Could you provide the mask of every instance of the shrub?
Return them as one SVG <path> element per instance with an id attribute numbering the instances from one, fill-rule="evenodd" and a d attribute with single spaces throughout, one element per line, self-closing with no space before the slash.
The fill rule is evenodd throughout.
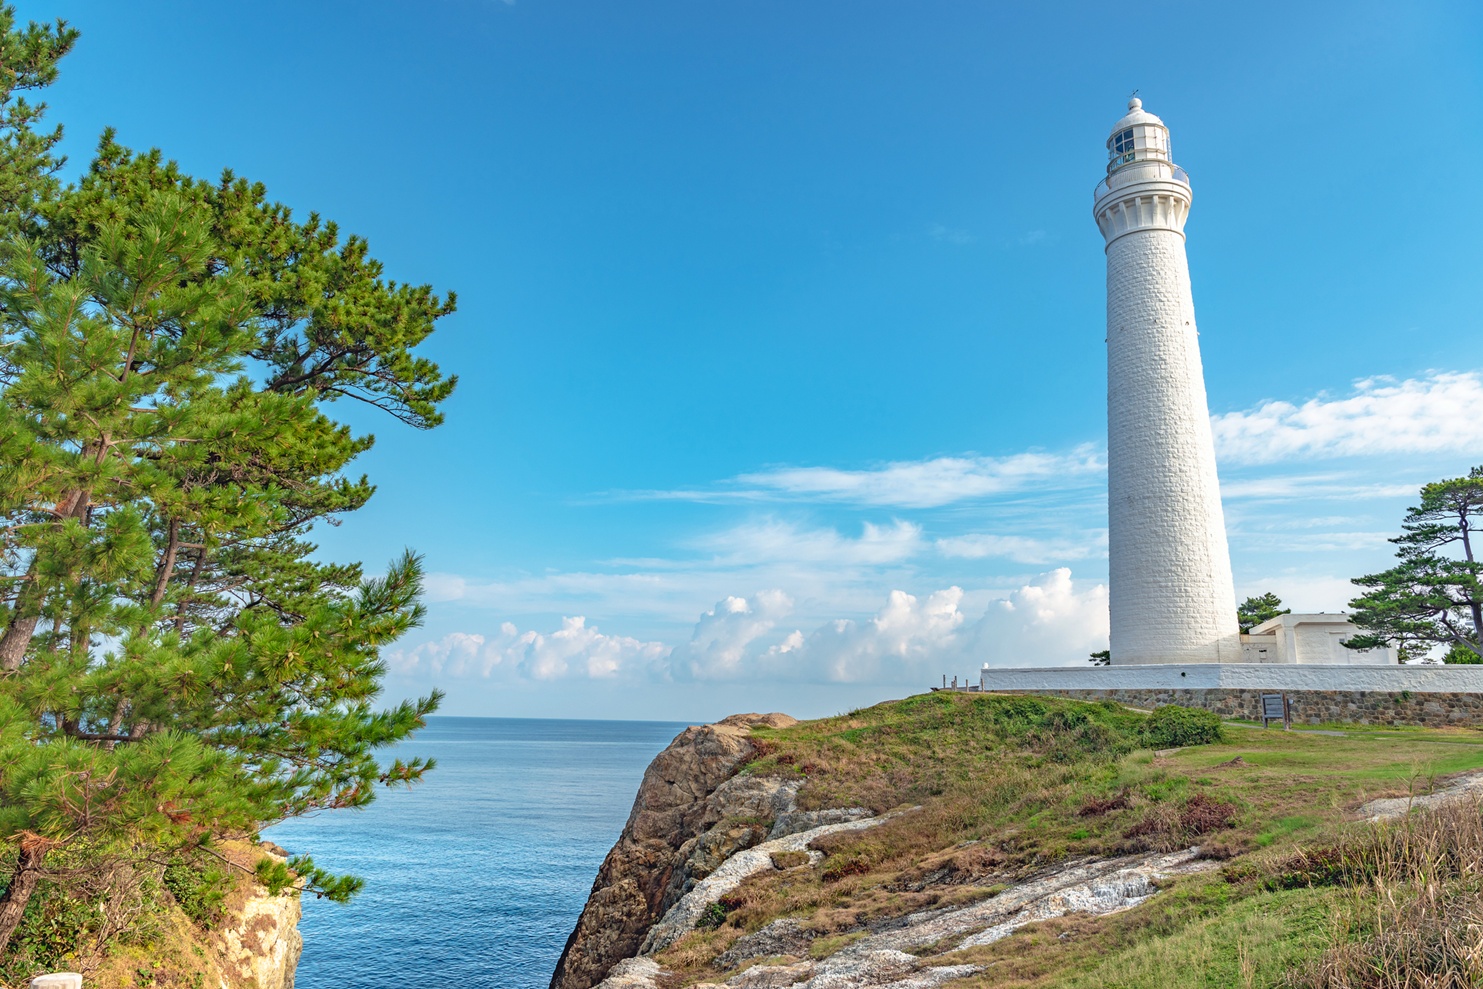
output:
<path id="1" fill-rule="evenodd" d="M 849 857 L 839 861 L 830 863 L 826 866 L 821 875 L 822 880 L 826 882 L 834 882 L 851 875 L 862 875 L 870 871 L 870 864 L 861 857 Z"/>
<path id="2" fill-rule="evenodd" d="M 1175 705 L 1166 705 L 1157 708 L 1148 718 L 1141 729 L 1142 740 L 1146 746 L 1157 749 L 1209 744 L 1223 741 L 1224 736 L 1220 718 L 1214 712 Z"/>
<path id="3" fill-rule="evenodd" d="M 178 859 L 166 866 L 161 879 L 162 883 L 186 915 L 194 922 L 209 927 L 219 918 L 227 896 L 234 886 L 234 879 L 226 866 L 208 859 L 193 861 Z"/>
<path id="4" fill-rule="evenodd" d="M 1182 807 L 1177 809 L 1169 805 L 1157 805 L 1124 832 L 1123 838 L 1134 842 L 1132 848 L 1166 851 L 1181 847 L 1201 836 L 1233 826 L 1238 812 L 1236 805 L 1213 799 L 1199 792 L 1191 795 Z"/>
<path id="5" fill-rule="evenodd" d="M 714 930 L 718 928 L 725 922 L 728 911 L 721 903 L 717 902 L 709 905 L 705 908 L 695 922 L 695 928 L 703 930 Z"/>
<path id="6" fill-rule="evenodd" d="M 1077 811 L 1078 817 L 1098 816 L 1106 814 L 1115 810 L 1126 809 L 1129 805 L 1128 793 L 1125 789 L 1113 795 L 1103 798 L 1092 797 L 1087 799 Z"/>

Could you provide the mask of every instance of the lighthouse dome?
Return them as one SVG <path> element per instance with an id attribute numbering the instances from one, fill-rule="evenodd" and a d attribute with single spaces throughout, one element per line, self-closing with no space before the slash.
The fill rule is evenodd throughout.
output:
<path id="1" fill-rule="evenodd" d="M 1142 101 L 1137 97 L 1132 97 L 1128 104 L 1128 112 L 1114 124 L 1112 130 L 1114 134 L 1119 131 L 1138 124 L 1153 124 L 1161 127 L 1165 126 L 1159 117 L 1143 109 Z"/>
<path id="2" fill-rule="evenodd" d="M 1140 99 L 1135 96 L 1129 100 L 1127 113 L 1114 124 L 1107 142 L 1109 156 L 1108 175 L 1133 162 L 1151 160 L 1170 162 L 1168 129 L 1159 117 L 1144 110 Z"/>

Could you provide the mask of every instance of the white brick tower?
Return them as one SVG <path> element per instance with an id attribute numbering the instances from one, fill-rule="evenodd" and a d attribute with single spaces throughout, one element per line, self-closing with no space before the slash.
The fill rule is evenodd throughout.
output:
<path id="1" fill-rule="evenodd" d="M 1168 129 L 1135 98 L 1108 138 L 1108 176 L 1095 190 L 1094 216 L 1106 241 L 1109 453 L 1110 650 L 1112 664 L 1241 662 L 1233 586 L 1183 233 L 1192 198 L 1188 177 L 1170 158 Z"/>

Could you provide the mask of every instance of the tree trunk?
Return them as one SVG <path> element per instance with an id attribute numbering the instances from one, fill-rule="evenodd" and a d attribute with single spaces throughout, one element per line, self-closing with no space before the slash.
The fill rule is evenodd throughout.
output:
<path id="1" fill-rule="evenodd" d="M 0 957 L 4 956 L 13 935 L 20 922 L 27 904 L 41 878 L 41 867 L 50 843 L 34 837 L 22 840 L 19 858 L 8 887 L 0 900 Z"/>
<path id="2" fill-rule="evenodd" d="M 171 520 L 169 524 L 167 545 L 157 569 L 156 583 L 151 599 L 151 605 L 156 608 L 163 602 L 170 580 L 175 568 L 180 541 L 180 531 L 181 525 L 178 520 Z"/>
<path id="3" fill-rule="evenodd" d="M 39 616 L 24 617 L 18 614 L 6 629 L 0 640 L 0 669 L 11 671 L 19 669 L 39 621 Z"/>
<path id="4" fill-rule="evenodd" d="M 34 559 L 28 570 L 28 582 L 18 594 L 13 618 L 0 639 L 0 670 L 11 671 L 19 669 L 35 632 L 42 606 L 42 594 L 36 581 L 38 568 Z M 87 489 L 73 489 L 56 506 L 57 513 L 63 518 L 72 517 L 87 525 L 89 518 L 90 499 Z M 91 455 L 85 446 L 84 456 Z"/>
<path id="5" fill-rule="evenodd" d="M 1470 603 L 1470 608 L 1474 631 L 1474 641 L 1478 647 L 1474 651 L 1483 656 L 1483 602 L 1475 600 Z M 1465 557 L 1469 565 L 1475 562 L 1470 539 L 1470 529 L 1468 517 L 1464 514 L 1460 525 Z"/>

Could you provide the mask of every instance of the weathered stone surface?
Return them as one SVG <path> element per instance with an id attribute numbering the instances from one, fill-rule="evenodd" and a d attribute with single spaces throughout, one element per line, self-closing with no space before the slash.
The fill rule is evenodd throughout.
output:
<path id="1" fill-rule="evenodd" d="M 223 973 L 237 983 L 257 986 L 261 989 L 293 989 L 296 969 L 303 947 L 303 938 L 297 927 L 303 909 L 298 893 L 272 895 L 264 888 L 252 883 L 245 897 L 232 905 L 223 921 L 213 932 Z M 270 856 L 284 859 L 274 851 L 264 848 Z"/>
<path id="2" fill-rule="evenodd" d="M 687 841 L 679 850 L 680 866 L 674 870 L 660 905 L 660 912 L 668 910 L 699 882 L 711 874 L 735 853 L 753 847 L 767 837 L 768 830 L 765 824 L 753 821 L 738 822 L 723 820 L 700 835 Z"/>
<path id="3" fill-rule="evenodd" d="M 717 957 L 716 964 L 721 970 L 729 970 L 750 959 L 783 956 L 804 956 L 817 935 L 814 931 L 804 928 L 795 918 L 782 918 L 736 940 L 727 950 Z"/>
<path id="4" fill-rule="evenodd" d="M 809 811 L 796 811 L 779 815 L 775 820 L 768 835 L 768 839 L 775 839 L 826 825 L 863 819 L 872 815 L 868 808 L 855 807 L 853 808 L 838 808 Z"/>
<path id="5" fill-rule="evenodd" d="M 657 989 L 657 979 L 662 973 L 661 967 L 650 959 L 642 958 L 631 958 L 620 961 L 614 965 L 608 977 L 598 984 L 597 989 Z"/>
<path id="6" fill-rule="evenodd" d="M 1440 789 L 1427 794 L 1414 794 L 1408 797 L 1382 798 L 1369 801 L 1359 808 L 1359 814 L 1370 822 L 1376 822 L 1404 816 L 1414 810 L 1430 809 L 1450 803 L 1466 800 L 1478 801 L 1483 800 L 1483 773 L 1471 773 L 1452 780 Z"/>
<path id="7" fill-rule="evenodd" d="M 640 949 L 642 953 L 649 954 L 661 951 L 693 928 L 707 907 L 735 889 L 750 876 L 773 868 L 772 856 L 779 853 L 804 851 L 815 839 L 840 831 L 859 830 L 877 826 L 897 815 L 890 814 L 880 817 L 829 824 L 769 841 L 733 855 L 711 874 L 701 881 L 652 926 Z"/>
<path id="8" fill-rule="evenodd" d="M 680 864 L 673 872 L 657 912 L 661 916 L 734 853 L 753 847 L 771 835 L 765 822 L 784 816 L 794 809 L 801 780 L 785 780 L 775 777 L 736 776 L 722 783 L 707 799 L 707 811 L 702 820 L 718 817 L 719 821 L 704 832 L 686 842 L 679 851 Z"/>
<path id="9" fill-rule="evenodd" d="M 699 846 L 698 838 L 727 815 L 721 809 L 770 806 L 783 788 L 775 786 L 736 787 L 714 803 L 710 798 L 756 751 L 748 737 L 753 726 L 787 727 L 797 721 L 784 714 L 735 714 L 716 724 L 685 729 L 647 768 L 625 829 L 600 868 L 590 896 L 552 976 L 551 989 L 589 989 L 603 979 L 618 961 L 636 955 L 650 926 L 668 909 L 667 899 L 683 896 L 684 877 L 676 885 L 675 874 Z M 705 854 L 712 856 L 724 847 L 728 838 L 721 835 Z M 744 840 L 740 831 L 729 840 Z"/>
<path id="10" fill-rule="evenodd" d="M 805 961 L 787 965 L 760 965 L 752 967 L 727 981 L 726 985 L 732 989 L 786 989 L 806 980 L 813 974 L 814 966 L 812 962 Z"/>

